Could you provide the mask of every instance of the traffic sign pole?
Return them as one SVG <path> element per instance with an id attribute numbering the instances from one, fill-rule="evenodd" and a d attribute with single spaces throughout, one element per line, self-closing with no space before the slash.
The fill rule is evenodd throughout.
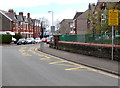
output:
<path id="1" fill-rule="evenodd" d="M 114 26 L 112 26 L 112 60 L 114 60 Z"/>
<path id="2" fill-rule="evenodd" d="M 119 22 L 118 17 L 119 19 L 118 14 L 119 10 L 115 9 L 112 9 L 108 10 L 108 25 L 111 26 L 112 26 L 112 50 L 111 57 L 112 55 L 112 60 L 114 60 L 114 26 L 118 26 L 119 23 L 118 20 Z"/>

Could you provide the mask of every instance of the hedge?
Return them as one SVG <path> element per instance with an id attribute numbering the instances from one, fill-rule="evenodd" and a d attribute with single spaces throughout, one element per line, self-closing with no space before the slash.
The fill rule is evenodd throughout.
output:
<path id="1" fill-rule="evenodd" d="M 0 34 L 0 43 L 10 44 L 12 41 L 12 35 L 8 34 Z"/>
<path id="2" fill-rule="evenodd" d="M 85 55 L 99 57 L 100 58 L 111 59 L 111 52 L 112 50 L 111 49 L 113 48 L 109 47 L 105 47 L 95 46 L 87 45 L 73 44 L 59 43 L 57 43 L 57 48 L 61 50 L 63 50 L 75 53 L 84 54 Z M 120 61 L 120 48 L 114 48 L 114 60 L 119 61 Z M 52 46 L 53 45 L 49 46 L 52 47 Z"/>
<path id="3" fill-rule="evenodd" d="M 18 41 L 21 37 L 22 39 L 22 35 L 20 34 L 14 33 L 16 34 L 12 37 L 14 38 Z"/>

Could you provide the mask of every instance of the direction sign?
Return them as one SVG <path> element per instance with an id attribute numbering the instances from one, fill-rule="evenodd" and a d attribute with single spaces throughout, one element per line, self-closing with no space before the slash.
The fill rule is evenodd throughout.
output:
<path id="1" fill-rule="evenodd" d="M 119 22 L 118 21 L 118 13 L 119 11 L 115 9 L 112 9 L 108 10 L 108 25 L 111 26 L 118 26 Z"/>

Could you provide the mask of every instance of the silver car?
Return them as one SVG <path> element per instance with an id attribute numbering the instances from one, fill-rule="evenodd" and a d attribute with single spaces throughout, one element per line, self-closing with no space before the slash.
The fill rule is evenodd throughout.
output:
<path id="1" fill-rule="evenodd" d="M 39 38 L 35 38 L 35 43 L 40 43 L 42 40 Z"/>
<path id="2" fill-rule="evenodd" d="M 34 38 L 26 38 L 26 43 L 29 44 L 34 44 L 35 42 Z"/>

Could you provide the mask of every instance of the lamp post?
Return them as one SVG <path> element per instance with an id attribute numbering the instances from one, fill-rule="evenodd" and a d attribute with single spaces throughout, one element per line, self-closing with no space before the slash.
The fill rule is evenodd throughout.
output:
<path id="1" fill-rule="evenodd" d="M 51 31 L 53 35 L 55 31 L 55 27 L 53 21 L 53 11 L 48 11 L 48 13 L 52 13 L 52 22 Z"/>
<path id="2" fill-rule="evenodd" d="M 54 25 L 53 22 L 53 11 L 48 11 L 48 13 L 52 13 L 52 27 Z"/>

